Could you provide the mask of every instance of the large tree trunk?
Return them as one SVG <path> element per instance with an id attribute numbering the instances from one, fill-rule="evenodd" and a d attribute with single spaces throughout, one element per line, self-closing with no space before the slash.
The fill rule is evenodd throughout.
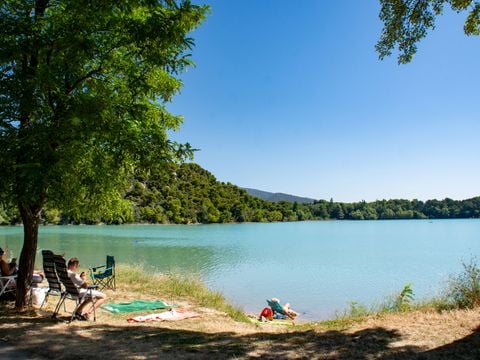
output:
<path id="1" fill-rule="evenodd" d="M 18 205 L 23 223 L 24 231 L 24 241 L 19 261 L 19 274 L 17 279 L 16 300 L 15 307 L 19 310 L 24 309 L 27 305 L 27 301 L 30 294 L 30 290 L 31 286 L 36 254 L 38 237 L 38 230 L 40 222 L 40 215 L 42 206 L 30 206 L 21 203 Z"/>

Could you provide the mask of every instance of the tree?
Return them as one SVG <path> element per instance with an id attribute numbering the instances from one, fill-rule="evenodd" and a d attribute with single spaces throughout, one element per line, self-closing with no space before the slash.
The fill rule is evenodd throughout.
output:
<path id="1" fill-rule="evenodd" d="M 391 55 L 393 49 L 397 47 L 399 52 L 398 58 L 398 62 L 404 64 L 410 62 L 417 50 L 417 43 L 425 37 L 430 29 L 434 30 L 436 17 L 442 14 L 444 9 L 445 4 L 449 4 L 452 10 L 458 12 L 467 11 L 468 13 L 464 26 L 464 31 L 466 35 L 480 35 L 480 3 L 476 0 L 380 0 L 381 8 L 379 15 L 384 24 L 380 39 L 376 45 L 376 51 L 378 52 L 380 59 Z"/>
<path id="2" fill-rule="evenodd" d="M 24 240 L 19 263 L 21 271 L 17 281 L 17 309 L 26 306 L 25 295 L 29 290 L 37 246 L 40 215 L 45 206 L 74 213 L 115 218 L 130 212 L 129 203 L 121 198 L 130 175 L 141 169 L 147 169 L 191 155 L 190 146 L 173 143 L 167 137 L 167 129 L 177 129 L 183 119 L 166 112 L 165 105 L 180 88 L 179 73 L 192 64 L 189 54 L 194 42 L 187 34 L 198 26 L 206 15 L 209 7 L 194 5 L 189 1 L 161 0 L 3 0 L 0 6 L 0 175 L 0 192 L 2 203 L 18 206 L 24 228 Z"/>

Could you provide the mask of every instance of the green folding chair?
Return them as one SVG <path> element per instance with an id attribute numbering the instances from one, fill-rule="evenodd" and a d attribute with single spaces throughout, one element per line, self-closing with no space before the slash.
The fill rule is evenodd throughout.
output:
<path id="1" fill-rule="evenodd" d="M 115 261 L 114 256 L 106 255 L 106 265 L 97 266 L 90 268 L 90 276 L 94 284 L 98 285 L 100 289 L 106 289 L 104 288 L 116 290 L 115 271 Z M 98 271 L 99 269 L 103 269 L 102 271 Z"/>

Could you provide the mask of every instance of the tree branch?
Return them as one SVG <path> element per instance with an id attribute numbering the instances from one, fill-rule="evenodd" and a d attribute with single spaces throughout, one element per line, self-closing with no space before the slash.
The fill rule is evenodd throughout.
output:
<path id="1" fill-rule="evenodd" d="M 101 73 L 101 72 L 103 69 L 101 66 L 97 68 L 90 71 L 86 74 L 78 79 L 71 85 L 67 86 L 66 91 L 66 95 L 68 95 L 80 84 L 84 81 L 88 79 L 93 77 L 95 75 Z"/>

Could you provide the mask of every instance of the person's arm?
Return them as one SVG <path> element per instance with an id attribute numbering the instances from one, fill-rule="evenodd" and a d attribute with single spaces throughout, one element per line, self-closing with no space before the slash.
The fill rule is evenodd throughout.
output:
<path id="1" fill-rule="evenodd" d="M 88 284 L 85 279 L 86 277 L 85 271 L 84 273 L 83 271 L 80 275 L 80 277 L 83 282 L 81 286 L 83 288 L 87 288 L 88 286 Z"/>
<path id="2" fill-rule="evenodd" d="M 87 288 L 88 285 L 85 280 L 85 276 L 84 273 L 78 274 L 72 271 L 70 273 L 69 271 L 69 276 L 73 283 L 73 284 L 79 288 Z M 83 279 L 82 277 L 83 274 Z"/>
<path id="3" fill-rule="evenodd" d="M 8 263 L 6 261 L 2 260 L 0 261 L 1 273 L 4 276 L 10 276 L 14 271 L 14 269 L 10 269 L 10 267 Z"/>

